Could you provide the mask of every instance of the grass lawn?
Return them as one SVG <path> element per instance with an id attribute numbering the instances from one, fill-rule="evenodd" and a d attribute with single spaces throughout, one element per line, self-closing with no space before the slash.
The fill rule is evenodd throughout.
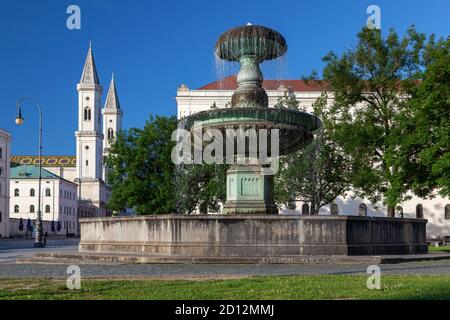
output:
<path id="1" fill-rule="evenodd" d="M 391 275 L 381 276 L 381 290 L 369 290 L 366 286 L 367 277 L 360 275 L 309 275 L 307 276 L 262 276 L 230 280 L 123 280 L 100 279 L 96 280 L 82 280 L 81 290 L 67 290 L 64 280 L 48 279 L 0 279 L 0 299 L 156 299 L 192 300 L 200 299 L 300 299 L 450 299 L 450 276 L 424 276 L 414 275 L 403 276 Z"/>
<path id="2" fill-rule="evenodd" d="M 441 252 L 450 253 L 450 246 L 443 246 L 437 247 L 433 246 L 429 246 L 429 252 Z"/>

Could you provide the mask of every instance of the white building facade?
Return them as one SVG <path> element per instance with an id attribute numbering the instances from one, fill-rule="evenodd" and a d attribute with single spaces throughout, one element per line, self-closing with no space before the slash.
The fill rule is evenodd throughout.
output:
<path id="1" fill-rule="evenodd" d="M 0 128 L 0 238 L 5 237 L 9 237 L 9 199 L 10 167 L 10 163 L 11 135 L 6 131 Z"/>
<path id="2" fill-rule="evenodd" d="M 210 110 L 212 106 L 219 108 L 228 107 L 232 96 L 237 87 L 236 76 L 230 76 L 219 81 L 211 83 L 195 90 L 190 90 L 186 85 L 182 85 L 178 88 L 176 97 L 177 105 L 177 116 L 179 119 L 201 111 Z M 401 204 L 404 217 L 416 217 L 416 210 L 423 210 L 424 218 L 428 219 L 427 230 L 427 237 L 431 239 L 450 236 L 450 199 L 444 198 L 437 196 L 432 199 L 423 199 L 413 196 L 411 200 Z M 324 85 L 319 85 L 309 84 L 301 80 L 264 80 L 263 86 L 266 90 L 268 97 L 269 107 L 273 107 L 286 94 L 293 95 L 297 99 L 300 108 L 308 112 L 312 112 L 312 105 L 325 89 Z M 350 215 L 359 215 L 359 205 L 365 204 L 367 209 L 367 214 L 371 216 L 386 216 L 387 208 L 380 204 L 371 204 L 367 199 L 353 198 L 351 194 L 346 197 L 336 199 L 339 214 Z M 299 202 L 295 211 L 283 209 L 281 213 L 296 213 L 301 214 L 301 210 L 303 203 Z M 319 214 L 330 214 L 330 205 L 321 209 Z M 332 102 L 330 96 L 328 104 Z"/>
<path id="3" fill-rule="evenodd" d="M 54 222 L 55 230 L 50 230 L 51 223 L 44 223 L 44 233 L 62 235 L 70 234 L 74 235 L 78 235 L 78 225 L 77 206 L 78 208 L 77 185 L 73 182 L 69 181 L 47 170 L 42 169 L 41 193 L 41 209 L 43 222 Z M 39 167 L 32 165 L 21 165 L 11 168 L 10 175 L 10 219 L 17 221 L 22 218 L 24 230 L 11 230 L 11 234 L 15 235 L 26 232 L 26 226 L 28 219 L 33 223 L 35 222 L 39 208 L 38 196 L 39 194 Z"/>

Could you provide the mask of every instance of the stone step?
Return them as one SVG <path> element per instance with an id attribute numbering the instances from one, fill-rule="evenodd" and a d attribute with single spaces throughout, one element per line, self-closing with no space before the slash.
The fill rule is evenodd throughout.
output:
<path id="1" fill-rule="evenodd" d="M 99 264 L 111 263 L 114 264 L 177 264 L 310 264 L 329 263 L 374 264 L 381 263 L 380 257 L 374 256 L 314 256 L 290 256 L 268 257 L 243 257 L 239 256 L 227 257 L 214 256 L 207 257 L 185 256 L 176 256 L 158 255 L 103 253 L 83 253 L 75 252 L 71 253 L 54 252 L 50 253 L 36 253 L 33 258 L 21 259 L 16 260 L 19 263 L 53 263 L 66 264 L 70 263 Z"/>

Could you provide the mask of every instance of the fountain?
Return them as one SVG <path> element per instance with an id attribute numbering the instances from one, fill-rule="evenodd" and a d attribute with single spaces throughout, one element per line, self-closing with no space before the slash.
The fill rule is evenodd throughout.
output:
<path id="1" fill-rule="evenodd" d="M 88 218 L 80 219 L 81 236 L 78 255 L 82 260 L 164 263 L 290 263 L 346 261 L 345 255 L 369 255 L 426 253 L 428 247 L 426 241 L 426 219 L 417 219 L 339 215 L 335 216 L 277 215 L 277 210 L 272 198 L 273 175 L 267 173 L 267 163 L 247 150 L 252 146 L 246 141 L 244 153 L 234 152 L 230 154 L 235 162 L 227 173 L 227 200 L 224 206 L 224 214 L 196 215 L 154 215 L 127 217 Z M 233 96 L 230 108 L 214 109 L 194 114 L 180 121 L 180 127 L 202 134 L 209 129 L 225 134 L 228 130 L 253 129 L 259 139 L 267 129 L 272 130 L 269 137 L 278 136 L 278 142 L 275 146 L 281 155 L 295 151 L 311 141 L 313 131 L 320 127 L 321 121 L 311 114 L 285 109 L 268 108 L 268 97 L 262 86 L 263 77 L 258 65 L 263 61 L 276 58 L 285 53 L 287 49 L 286 41 L 280 33 L 265 27 L 248 25 L 230 30 L 221 35 L 215 46 L 216 56 L 229 61 L 239 61 L 241 66 L 237 79 L 238 87 Z M 203 148 L 203 139 L 199 144 Z"/>
<path id="2" fill-rule="evenodd" d="M 259 142 L 260 138 L 259 131 L 272 132 L 276 129 L 278 135 L 277 148 L 280 155 L 288 154 L 302 147 L 312 140 L 312 132 L 321 126 L 320 120 L 311 114 L 293 110 L 268 108 L 268 96 L 262 86 L 263 76 L 258 64 L 266 60 L 276 59 L 284 54 L 287 50 L 287 45 L 283 36 L 274 30 L 261 26 L 248 25 L 232 29 L 222 34 L 215 45 L 215 53 L 219 58 L 229 61 L 238 61 L 241 67 L 237 77 L 238 87 L 231 100 L 231 108 L 210 110 L 198 113 L 185 118 L 181 121 L 180 126 L 192 132 L 202 130 L 202 134 L 211 129 L 220 130 L 225 137 L 227 130 L 255 130 Z M 273 175 L 265 173 L 258 158 L 249 160 L 251 164 L 238 162 L 238 158 L 249 158 L 249 144 L 244 147 L 245 154 L 238 154 L 237 149 L 233 149 L 235 161 L 227 173 L 227 200 L 223 208 L 223 214 L 275 214 L 279 212 L 273 200 Z M 269 132 L 267 139 L 272 138 Z M 222 153 L 227 157 L 226 150 Z"/>

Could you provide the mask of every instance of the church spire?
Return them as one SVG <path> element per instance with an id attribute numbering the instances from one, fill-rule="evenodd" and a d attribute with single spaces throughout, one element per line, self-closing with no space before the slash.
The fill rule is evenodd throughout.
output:
<path id="1" fill-rule="evenodd" d="M 99 80 L 95 62 L 92 51 L 92 44 L 90 41 L 89 45 L 89 49 L 88 52 L 84 66 L 81 78 L 80 83 L 87 84 L 99 84 Z"/>
<path id="2" fill-rule="evenodd" d="M 115 84 L 114 73 L 113 73 L 108 92 L 105 105 L 105 109 L 120 109 L 120 105 L 119 101 Z"/>

